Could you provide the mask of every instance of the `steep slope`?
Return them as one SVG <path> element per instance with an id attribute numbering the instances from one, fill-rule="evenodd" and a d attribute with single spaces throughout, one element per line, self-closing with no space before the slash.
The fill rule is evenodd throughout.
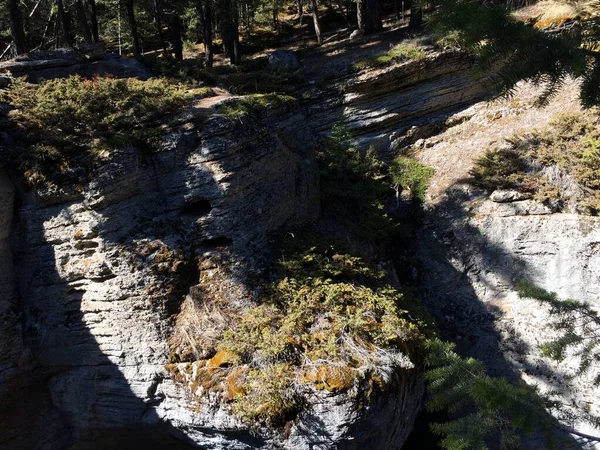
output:
<path id="1" fill-rule="evenodd" d="M 537 129 L 543 135 L 557 118 L 582 113 L 577 98 L 577 83 L 571 83 L 545 108 L 535 108 L 533 104 L 538 91 L 525 83 L 512 100 L 476 105 L 461 113 L 464 123 L 419 143 L 413 149 L 418 159 L 437 169 L 428 193 L 424 224 L 418 233 L 417 253 L 420 266 L 419 277 L 423 297 L 436 317 L 446 338 L 457 342 L 462 352 L 483 360 L 492 374 L 506 376 L 540 386 L 542 392 L 560 392 L 559 398 L 576 415 L 566 424 L 582 432 L 598 433 L 577 419 L 585 413 L 599 414 L 599 388 L 592 382 L 599 369 L 596 364 L 585 375 L 570 379 L 577 371 L 579 358 L 570 352 L 565 361 L 558 363 L 542 356 L 539 346 L 560 335 L 553 326 L 557 319 L 549 314 L 549 308 L 532 299 L 519 298 L 515 286 L 518 281 L 526 279 L 564 298 L 572 298 L 588 302 L 596 309 L 600 308 L 599 299 L 600 254 L 598 250 L 600 218 L 577 214 L 568 206 L 561 212 L 550 202 L 543 203 L 528 195 L 513 191 L 486 192 L 474 186 L 469 173 L 478 158 L 488 150 L 510 147 L 516 136 L 524 138 Z M 573 177 L 563 175 L 554 179 L 559 193 L 567 198 L 572 191 Z"/>

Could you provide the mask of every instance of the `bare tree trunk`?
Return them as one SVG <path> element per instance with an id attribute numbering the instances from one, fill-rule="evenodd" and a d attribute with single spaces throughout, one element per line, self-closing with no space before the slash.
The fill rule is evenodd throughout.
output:
<path id="1" fill-rule="evenodd" d="M 154 0 L 154 20 L 158 38 L 160 40 L 163 51 L 163 55 L 167 56 L 167 50 L 163 33 L 162 25 L 162 16 L 163 12 L 162 5 L 162 0 Z"/>
<path id="2" fill-rule="evenodd" d="M 58 16 L 62 26 L 64 34 L 65 44 L 70 47 L 74 46 L 71 38 L 69 21 L 65 11 L 64 6 L 63 0 L 57 0 L 58 12 Z"/>
<path id="3" fill-rule="evenodd" d="M 220 26 L 224 49 L 230 59 L 231 64 L 238 64 L 240 60 L 239 47 L 239 29 L 238 12 L 233 0 L 221 0 L 221 22 Z"/>
<path id="4" fill-rule="evenodd" d="M 381 30 L 382 26 L 380 14 L 379 9 L 378 0 L 365 0 L 365 11 L 364 30 L 364 34 L 367 35 Z"/>
<path id="5" fill-rule="evenodd" d="M 93 37 L 93 41 L 95 42 L 99 42 L 99 32 L 97 16 L 96 4 L 95 0 L 87 0 L 90 6 L 91 10 L 91 32 Z"/>
<path id="6" fill-rule="evenodd" d="M 18 0 L 8 0 L 8 6 L 10 23 L 12 39 L 15 45 L 17 54 L 22 54 L 27 52 L 27 47 L 22 18 L 21 11 L 18 4 Z"/>
<path id="7" fill-rule="evenodd" d="M 311 0 L 311 3 L 313 15 L 313 22 L 317 41 L 318 45 L 322 45 L 322 36 L 319 17 L 318 10 L 317 0 Z"/>
<path id="8" fill-rule="evenodd" d="M 92 34 L 89 26 L 87 20 L 84 7 L 82 0 L 76 0 L 76 10 L 79 22 L 86 42 L 92 42 L 93 38 L 92 39 Z"/>
<path id="9" fill-rule="evenodd" d="M 137 27 L 134 8 L 134 0 L 126 0 L 126 9 L 131 35 L 133 46 L 134 56 L 137 58 L 141 56 L 141 49 Z"/>
<path id="10" fill-rule="evenodd" d="M 174 52 L 176 60 L 183 60 L 183 47 L 181 27 L 181 19 L 178 13 L 173 13 L 171 21 L 171 28 L 173 44 Z"/>
<path id="11" fill-rule="evenodd" d="M 303 24 L 303 18 L 304 14 L 303 9 L 303 0 L 296 0 L 296 2 L 298 14 L 299 25 L 302 26 Z"/>
<path id="12" fill-rule="evenodd" d="M 357 26 L 360 31 L 364 33 L 365 29 L 365 5 L 364 0 L 356 0 L 357 12 Z"/>
<path id="13" fill-rule="evenodd" d="M 201 29 L 201 35 L 205 50 L 205 62 L 207 67 L 212 67 L 213 63 L 213 56 L 212 49 L 213 43 L 212 39 L 213 29 L 212 6 L 212 0 L 196 0 L 196 9 Z"/>

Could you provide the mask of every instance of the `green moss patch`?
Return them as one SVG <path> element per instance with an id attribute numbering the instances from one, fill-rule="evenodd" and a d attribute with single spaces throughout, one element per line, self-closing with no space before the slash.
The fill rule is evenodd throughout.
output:
<path id="1" fill-rule="evenodd" d="M 416 40 L 410 40 L 401 43 L 387 52 L 356 63 L 352 66 L 354 70 L 362 70 L 368 68 L 372 68 L 385 67 L 397 62 L 404 61 L 423 61 L 426 57 L 426 51 Z"/>

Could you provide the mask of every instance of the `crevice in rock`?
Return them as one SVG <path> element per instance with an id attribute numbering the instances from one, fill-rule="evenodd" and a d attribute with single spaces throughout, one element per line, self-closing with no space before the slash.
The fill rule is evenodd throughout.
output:
<path id="1" fill-rule="evenodd" d="M 229 246 L 234 242 L 231 238 L 220 236 L 218 237 L 206 239 L 201 242 L 201 246 L 211 248 L 209 249 L 214 249 L 218 250 L 223 249 Z"/>
<path id="2" fill-rule="evenodd" d="M 190 217 L 202 217 L 207 215 L 212 211 L 212 206 L 209 200 L 203 199 L 199 199 L 185 204 L 182 209 L 181 212 L 182 215 Z"/>

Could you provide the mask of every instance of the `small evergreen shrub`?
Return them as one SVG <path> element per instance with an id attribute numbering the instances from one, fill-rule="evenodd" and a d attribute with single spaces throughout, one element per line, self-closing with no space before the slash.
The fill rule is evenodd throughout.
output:
<path id="1" fill-rule="evenodd" d="M 434 174 L 434 169 L 425 165 L 413 158 L 402 157 L 398 157 L 391 163 L 390 172 L 393 184 L 398 186 L 404 190 L 408 190 L 412 193 L 413 197 L 421 201 L 425 201 L 425 193 Z"/>
<path id="2" fill-rule="evenodd" d="M 334 127 L 331 135 L 318 150 L 317 155 L 321 178 L 321 193 L 323 209 L 355 231 L 360 237 L 369 241 L 381 241 L 393 235 L 398 229 L 399 223 L 389 212 L 386 202 L 392 192 L 385 165 L 378 159 L 374 150 L 360 151 L 350 145 L 348 132 L 342 127 Z"/>
<path id="3" fill-rule="evenodd" d="M 220 112 L 232 120 L 240 119 L 246 116 L 255 116 L 259 114 L 267 108 L 279 108 L 292 103 L 295 102 L 295 98 L 287 95 L 271 94 L 257 94 L 239 98 L 221 107 Z"/>
<path id="4" fill-rule="evenodd" d="M 484 155 L 476 159 L 474 168 L 470 172 L 471 180 L 472 184 L 487 190 L 515 188 L 522 184 L 523 180 L 523 173 L 526 168 L 526 163 L 519 153 L 512 150 L 503 149 L 499 150 L 492 150 L 486 151 Z"/>
<path id="5" fill-rule="evenodd" d="M 281 420 L 302 407 L 296 392 L 305 384 L 332 391 L 349 389 L 360 380 L 374 376 L 383 382 L 391 380 L 389 370 L 399 367 L 407 356 L 402 353 L 406 343 L 420 339 L 419 324 L 411 319 L 407 310 L 412 305 L 403 299 L 402 294 L 388 284 L 385 272 L 369 264 L 362 258 L 319 234 L 304 232 L 288 236 L 277 265 L 277 278 L 263 287 L 259 305 L 244 310 L 223 337 L 218 349 L 235 355 L 241 363 L 249 367 L 243 393 L 234 400 L 233 410 L 252 423 L 265 423 L 272 426 L 281 424 Z"/>

